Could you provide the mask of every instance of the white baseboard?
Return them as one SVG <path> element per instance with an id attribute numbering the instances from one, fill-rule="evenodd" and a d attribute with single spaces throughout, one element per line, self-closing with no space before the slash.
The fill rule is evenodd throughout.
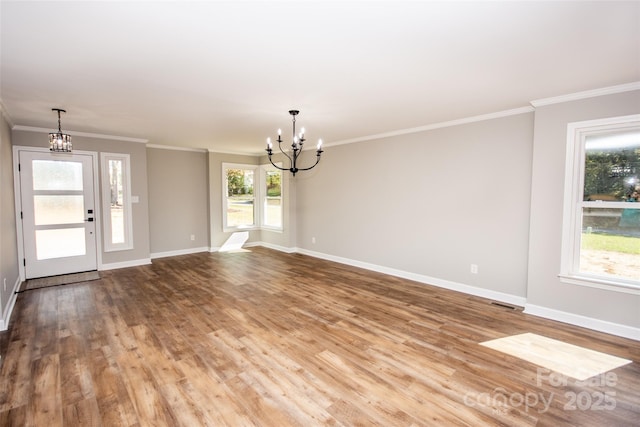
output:
<path id="1" fill-rule="evenodd" d="M 294 253 L 298 252 L 298 248 L 293 247 L 295 248 L 286 247 L 269 243 L 263 242 L 253 242 L 246 245 L 244 245 L 248 247 L 255 246 L 262 246 L 270 249 L 277 250 L 281 252 L 290 253 Z"/>
<path id="2" fill-rule="evenodd" d="M 20 278 L 18 277 L 10 294 L 11 295 L 8 302 L 3 314 L 0 320 L 0 331 L 7 331 L 11 315 L 16 302 L 17 296 L 17 292 L 21 282 Z"/>
<path id="3" fill-rule="evenodd" d="M 295 252 L 318 258 L 366 269 L 439 287 L 514 305 L 524 307 L 524 313 L 544 318 L 574 325 L 622 337 L 640 341 L 640 329 L 628 326 L 557 310 L 526 303 L 526 298 L 480 288 L 436 278 L 394 269 L 354 260 L 312 251 L 301 248 L 284 248 L 284 252 L 290 253 Z M 279 250 L 278 247 L 263 245 L 264 246 Z"/>
<path id="4" fill-rule="evenodd" d="M 207 252 L 210 250 L 209 247 L 201 247 L 197 248 L 192 248 L 180 250 L 152 253 L 150 255 L 151 260 L 155 259 L 167 257 L 177 256 L 190 254 L 203 252 Z"/>
<path id="5" fill-rule="evenodd" d="M 640 329 L 625 325 L 618 324 L 593 318 L 575 314 L 544 307 L 531 304 L 525 304 L 524 313 L 533 315 L 544 318 L 574 325 L 622 337 L 640 341 Z"/>
<path id="6" fill-rule="evenodd" d="M 122 262 L 105 264 L 101 264 L 98 268 L 99 271 L 117 269 L 151 264 L 151 258 L 143 258 L 145 259 L 134 260 Z"/>
<path id="7" fill-rule="evenodd" d="M 490 290 L 432 277 L 386 267 L 373 264 L 316 252 L 296 247 L 295 252 L 327 260 L 357 267 L 414 281 L 421 283 L 464 293 L 518 306 L 524 306 L 526 302 L 526 298 L 500 292 Z"/>

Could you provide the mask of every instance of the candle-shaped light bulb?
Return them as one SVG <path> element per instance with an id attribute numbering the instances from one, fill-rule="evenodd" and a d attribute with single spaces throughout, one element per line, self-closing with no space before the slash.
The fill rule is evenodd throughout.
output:
<path id="1" fill-rule="evenodd" d="M 320 138 L 317 145 L 317 150 L 320 151 L 322 146 L 322 141 Z"/>
<path id="2" fill-rule="evenodd" d="M 281 129 L 278 129 L 278 136 L 281 136 Z"/>
<path id="3" fill-rule="evenodd" d="M 303 139 L 304 137 L 305 132 L 305 128 L 303 127 L 301 130 L 300 134 L 300 138 Z"/>
<path id="4" fill-rule="evenodd" d="M 271 137 L 267 138 L 267 147 L 270 151 L 272 148 L 271 138 L 269 138 Z"/>

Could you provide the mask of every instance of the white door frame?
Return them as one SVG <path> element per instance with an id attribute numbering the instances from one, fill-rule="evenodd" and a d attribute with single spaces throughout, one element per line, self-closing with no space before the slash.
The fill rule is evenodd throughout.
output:
<path id="1" fill-rule="evenodd" d="M 19 172 L 18 168 L 19 164 L 19 151 L 44 152 L 50 152 L 48 148 L 24 146 L 13 146 L 13 168 L 14 190 L 14 202 L 16 218 L 16 232 L 18 255 L 18 260 L 20 280 L 25 282 L 26 278 L 26 273 L 24 264 L 25 254 L 23 239 L 23 226 L 21 217 L 22 207 L 22 203 Z M 102 241 L 101 237 L 102 233 L 102 213 L 100 207 L 101 195 L 99 191 L 99 178 L 100 174 L 99 169 L 98 152 L 74 150 L 73 153 L 91 156 L 93 169 L 93 184 L 95 203 L 94 209 L 96 245 L 96 259 L 98 270 L 102 264 Z"/>

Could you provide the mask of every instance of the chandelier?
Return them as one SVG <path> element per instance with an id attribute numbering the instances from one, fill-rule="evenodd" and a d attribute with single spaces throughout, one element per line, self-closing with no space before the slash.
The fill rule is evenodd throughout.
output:
<path id="1" fill-rule="evenodd" d="M 61 152 L 71 152 L 72 148 L 71 135 L 62 133 L 61 128 L 60 113 L 67 113 L 64 109 L 52 108 L 52 111 L 57 111 L 58 117 L 58 132 L 54 133 L 49 133 L 49 143 L 50 151 Z"/>
<path id="2" fill-rule="evenodd" d="M 280 151 L 289 159 L 289 168 L 285 168 L 278 166 L 273 162 L 272 157 L 273 152 L 271 138 L 267 138 L 267 146 L 266 150 L 268 155 L 269 160 L 273 166 L 280 170 L 288 170 L 295 176 L 297 172 L 309 170 L 316 166 L 319 163 L 322 151 L 322 140 L 319 138 L 316 151 L 316 162 L 311 166 L 300 169 L 297 165 L 297 161 L 303 149 L 303 144 L 305 140 L 304 133 L 304 128 L 302 128 L 300 133 L 296 136 L 296 116 L 300 112 L 297 110 L 290 110 L 289 113 L 292 117 L 293 125 L 293 133 L 291 150 L 289 154 L 282 149 L 281 129 L 278 129 L 278 138 L 277 140 Z"/>

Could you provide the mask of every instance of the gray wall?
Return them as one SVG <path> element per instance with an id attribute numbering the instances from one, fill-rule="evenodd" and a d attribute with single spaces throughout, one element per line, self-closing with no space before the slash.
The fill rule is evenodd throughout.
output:
<path id="1" fill-rule="evenodd" d="M 149 195 L 149 208 L 150 248 L 152 257 L 160 254 L 209 248 L 209 223 L 208 200 L 209 196 L 208 179 L 208 154 L 204 152 L 151 148 L 147 147 Z M 191 240 L 192 234 L 196 240 Z"/>
<path id="2" fill-rule="evenodd" d="M 297 245 L 304 249 L 483 289 L 520 297 L 526 297 L 527 259 L 533 130 L 534 113 L 524 113 L 496 119 L 359 143 L 327 147 L 315 174 L 297 178 Z M 470 274 L 470 264 L 478 264 L 478 274 Z"/>
<path id="3" fill-rule="evenodd" d="M 75 136 L 73 138 L 74 150 L 129 154 L 131 171 L 131 186 L 132 196 L 138 196 L 140 202 L 132 204 L 133 240 L 134 249 L 111 252 L 105 252 L 100 248 L 102 260 L 102 264 L 114 264 L 141 263 L 149 260 L 150 255 L 149 238 L 149 212 L 148 201 L 146 144 L 124 141 Z M 48 143 L 47 133 L 24 131 L 13 131 L 13 144 L 17 146 L 25 146 L 46 147 Z"/>
<path id="4" fill-rule="evenodd" d="M 536 306 L 637 328 L 640 328 L 640 296 L 564 283 L 559 281 L 562 230 L 567 124 L 573 122 L 636 114 L 640 113 L 640 91 L 635 91 L 551 105 L 536 108 L 531 200 L 531 216 L 527 305 Z"/>
<path id="5" fill-rule="evenodd" d="M 11 134 L 10 127 L 3 114 L 0 114 L 0 321 L 6 329 L 8 318 L 8 311 L 14 289 L 19 280 L 19 271 L 17 249 L 16 224 L 14 199 Z M 6 291 L 4 286 L 6 281 Z"/>

